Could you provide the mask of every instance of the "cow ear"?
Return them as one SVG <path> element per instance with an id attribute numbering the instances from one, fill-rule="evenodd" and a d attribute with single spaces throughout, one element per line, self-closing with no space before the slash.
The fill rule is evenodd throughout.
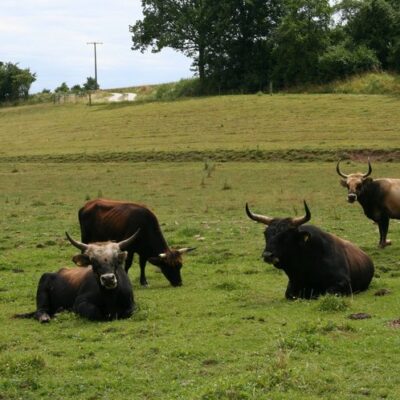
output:
<path id="1" fill-rule="evenodd" d="M 90 261 L 90 257 L 85 254 L 78 254 L 72 258 L 72 260 L 77 266 L 81 267 L 85 267 L 91 264 Z"/>
<path id="2" fill-rule="evenodd" d="M 300 235 L 301 240 L 300 238 L 301 243 L 305 243 L 304 244 L 308 243 L 311 238 L 311 234 L 308 232 L 301 232 Z"/>
<path id="3" fill-rule="evenodd" d="M 123 252 L 118 253 L 117 260 L 118 258 L 118 262 L 121 266 L 121 264 L 125 263 L 126 259 L 128 255 L 128 252 L 127 251 L 123 251 Z"/>
<path id="4" fill-rule="evenodd" d="M 342 179 L 340 181 L 341 186 L 346 187 L 347 187 L 347 183 L 346 180 Z"/>

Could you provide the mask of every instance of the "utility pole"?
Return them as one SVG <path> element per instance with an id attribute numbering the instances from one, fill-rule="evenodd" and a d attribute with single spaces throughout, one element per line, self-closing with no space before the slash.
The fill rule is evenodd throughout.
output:
<path id="1" fill-rule="evenodd" d="M 97 47 L 96 49 L 97 44 L 104 44 L 101 42 L 97 42 L 93 41 L 95 42 L 87 42 L 87 44 L 92 44 L 94 47 L 94 58 L 95 74 L 95 78 L 96 86 L 98 86 L 97 77 Z"/>

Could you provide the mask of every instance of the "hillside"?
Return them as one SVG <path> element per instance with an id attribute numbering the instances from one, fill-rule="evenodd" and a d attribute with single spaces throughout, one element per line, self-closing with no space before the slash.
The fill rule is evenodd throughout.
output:
<path id="1" fill-rule="evenodd" d="M 283 95 L 244 95 L 201 98 L 168 102 L 99 105 L 89 106 L 81 104 L 60 105 L 44 104 L 0 109 L 0 159 L 7 160 L 122 160 L 129 159 L 138 160 L 159 159 L 188 160 L 209 157 L 223 160 L 276 158 L 297 159 L 306 158 L 329 159 L 343 151 L 374 150 L 386 159 L 396 158 L 399 149 L 398 132 L 400 124 L 399 99 L 391 96 L 373 95 L 312 94 L 308 95 L 287 94 Z"/>

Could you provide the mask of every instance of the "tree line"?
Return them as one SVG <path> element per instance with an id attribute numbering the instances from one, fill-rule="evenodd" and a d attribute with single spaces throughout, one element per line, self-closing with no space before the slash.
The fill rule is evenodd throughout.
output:
<path id="1" fill-rule="evenodd" d="M 159 52 L 167 46 L 181 52 L 193 60 L 192 66 L 199 78 L 201 88 L 204 92 L 227 91 L 231 90 L 250 91 L 264 90 L 272 82 L 276 88 L 313 84 L 321 84 L 370 70 L 400 71 L 400 0 L 337 0 L 333 5 L 327 0 L 142 0 L 143 18 L 129 27 L 132 37 L 132 50 Z"/>

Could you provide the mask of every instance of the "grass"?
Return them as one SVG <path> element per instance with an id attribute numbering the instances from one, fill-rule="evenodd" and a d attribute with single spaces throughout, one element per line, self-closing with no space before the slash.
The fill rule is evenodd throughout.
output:
<path id="1" fill-rule="evenodd" d="M 396 221 L 391 228 L 392 246 L 382 251 L 376 249 L 378 234 L 357 205 L 347 205 L 332 163 L 217 163 L 205 186 L 199 185 L 204 173 L 204 163 L 195 163 L 21 164 L 2 163 L 0 167 L 1 186 L 8 189 L 0 194 L 1 223 L 0 264 L 2 279 L 0 286 L 0 322 L 4 328 L 0 333 L 0 392 L 5 399 L 63 398 L 101 399 L 134 397 L 142 399 L 212 399 L 357 398 L 364 395 L 373 398 L 395 398 L 399 395 L 398 358 L 398 332 L 387 323 L 398 318 L 400 280 L 397 274 L 400 230 Z M 79 238 L 77 211 L 86 199 L 96 197 L 100 188 L 104 196 L 145 202 L 157 212 L 170 244 L 196 246 L 198 250 L 186 256 L 183 272 L 184 286 L 178 289 L 170 287 L 164 277 L 148 265 L 149 289 L 139 287 L 137 263 L 130 269 L 138 310 L 130 320 L 107 323 L 90 323 L 66 312 L 47 326 L 41 326 L 35 321 L 10 319 L 14 313 L 32 310 L 37 282 L 41 274 L 68 265 L 75 251 L 64 238 L 65 229 Z M 287 280 L 283 274 L 262 262 L 260 255 L 263 248 L 262 226 L 255 224 L 245 216 L 243 206 L 246 200 L 258 212 L 274 215 L 293 215 L 302 213 L 302 199 L 309 201 L 314 223 L 357 243 L 375 258 L 377 274 L 369 291 L 347 299 L 328 296 L 317 301 L 286 301 L 283 296 Z M 397 170 L 397 164 L 378 164 L 375 169 L 394 175 Z M 369 320 L 351 321 L 347 316 L 357 312 L 365 312 L 373 315 Z M 389 288 L 393 294 L 376 298 L 373 293 L 379 288 Z M 231 190 L 222 190 L 225 181 L 231 182 Z M 197 241 L 198 234 L 205 240 Z"/>
<path id="2" fill-rule="evenodd" d="M 57 106 L 47 104 L 0 109 L 0 157 L 9 161 L 16 159 L 50 161 L 49 157 L 69 161 L 92 158 L 120 161 L 132 154 L 141 154 L 139 160 L 144 161 L 157 154 L 158 159 L 168 158 L 172 160 L 181 154 L 186 155 L 185 160 L 190 161 L 192 156 L 199 161 L 210 156 L 221 154 L 225 160 L 260 158 L 263 152 L 274 152 L 290 160 L 293 152 L 302 152 L 312 158 L 313 153 L 326 154 L 332 159 L 336 159 L 338 154 L 368 149 L 394 152 L 399 151 L 398 132 L 400 117 L 398 112 L 399 100 L 393 97 L 357 95 L 249 95 L 245 96 L 224 96 L 163 103 L 98 105 L 90 107 L 82 104 Z"/>
<path id="3" fill-rule="evenodd" d="M 397 146 L 395 131 L 397 99 L 380 96 L 238 96 L 116 107 L 42 106 L 0 109 L 0 136 L 3 143 L 0 166 L 0 275 L 0 399 L 197 399 L 394 399 L 400 396 L 398 324 L 389 323 L 399 318 L 400 275 L 399 271 L 400 225 L 392 220 L 389 235 L 394 244 L 384 250 L 377 249 L 378 228 L 365 218 L 359 205 L 347 205 L 345 190 L 340 186 L 334 162 L 277 160 L 265 162 L 222 162 L 208 157 L 210 152 L 248 148 L 291 153 L 295 148 L 334 151 L 351 148 L 381 149 L 390 152 Z M 147 203 L 157 214 L 169 244 L 198 247 L 184 258 L 183 287 L 173 288 L 151 264 L 146 267 L 150 288 L 140 288 L 137 260 L 129 272 L 138 309 L 131 319 L 104 323 L 92 323 L 65 312 L 45 327 L 32 320 L 12 320 L 12 314 L 33 310 L 37 283 L 42 273 L 70 265 L 75 251 L 63 236 L 66 230 L 79 239 L 77 211 L 86 200 L 99 196 Z M 305 198 L 312 212 L 311 222 L 359 245 L 375 260 L 376 274 L 369 291 L 343 299 L 330 295 L 314 301 L 285 301 L 286 275 L 262 262 L 263 227 L 248 220 L 243 209 L 246 200 L 255 212 L 278 216 L 301 215 Z M 153 147 L 157 154 L 198 151 L 200 161 L 130 162 L 105 157 L 113 152 L 140 151 L 150 156 Z M 373 161 L 373 176 L 399 176 L 399 164 Z M 85 153 L 96 155 L 98 162 L 82 162 L 69 155 Z M 342 163 L 344 171 L 364 170 L 365 162 Z M 332 125 L 320 148 L 311 138 Z M 371 318 L 353 321 L 350 314 L 367 313 Z M 340 132 L 355 132 L 356 137 L 341 138 Z M 20 157 L 35 157 L 35 162 L 20 162 Z M 184 130 L 187 134 L 185 148 L 180 136 Z M 220 131 L 214 122 L 226 121 Z M 373 295 L 388 288 L 387 296 Z M 50 162 L 47 156 L 53 154 L 58 162 Z M 363 110 L 368 110 L 368 119 L 362 120 Z M 379 128 L 381 141 L 373 133 Z M 268 125 L 270 136 L 262 135 Z"/>

